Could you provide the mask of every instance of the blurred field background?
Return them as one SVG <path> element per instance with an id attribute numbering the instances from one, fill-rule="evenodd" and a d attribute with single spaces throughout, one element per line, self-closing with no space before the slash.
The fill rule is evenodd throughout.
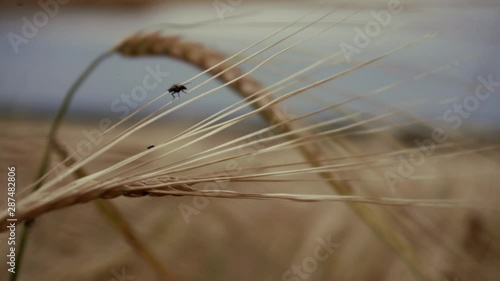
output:
<path id="1" fill-rule="evenodd" d="M 137 30 L 158 31 L 211 47 L 228 56 L 300 17 L 323 1 L 276 1 L 271 3 L 244 0 L 221 18 L 212 1 L 70 1 L 16 53 L 6 36 L 10 32 L 20 33 L 23 17 L 30 17 L 41 9 L 36 2 L 18 0 L 1 2 L 0 29 L 3 39 L 0 43 L 1 164 L 18 166 L 18 190 L 34 181 L 50 123 L 67 90 L 90 61 Z M 176 280 L 416 280 L 404 262 L 343 203 L 301 203 L 278 200 L 209 199 L 209 205 L 187 223 L 178 208 L 182 204 L 193 204 L 194 197 L 113 198 L 113 200 L 141 238 L 155 253 Z M 496 1 L 402 1 L 405 7 L 351 63 L 360 63 L 431 32 L 440 32 L 436 37 L 389 57 L 381 63 L 360 70 L 285 102 L 282 106 L 291 115 L 305 114 L 325 105 L 378 89 L 394 81 L 404 80 L 402 86 L 392 88 L 373 100 L 363 99 L 347 104 L 345 112 L 362 112 L 367 116 L 378 116 L 394 106 L 443 128 L 449 135 L 480 147 L 498 143 L 500 98 L 497 91 L 465 119 L 457 131 L 442 120 L 443 112 L 475 91 L 479 76 L 500 80 L 498 49 L 500 6 Z M 161 280 L 105 220 L 92 204 L 80 204 L 43 215 L 35 221 L 19 280 L 118 280 L 116 273 L 125 270 L 132 280 Z M 479 209 L 375 206 L 374 212 L 384 216 L 388 226 L 408 239 L 419 257 L 445 280 L 500 280 L 500 232 L 498 211 Z M 426 160 L 407 182 L 394 191 L 376 174 L 347 171 L 340 175 L 352 182 L 355 194 L 382 197 L 435 198 L 461 197 L 492 203 L 498 198 L 499 166 L 500 155 L 497 150 Z M 78 92 L 59 133 L 59 140 L 71 149 L 83 138 L 82 131 L 96 128 L 103 117 L 116 122 L 122 117 L 110 105 L 141 82 L 147 67 L 158 67 L 170 74 L 158 87 L 148 92 L 146 102 L 163 93 L 172 85 L 197 74 L 200 70 L 181 61 L 162 57 L 130 58 L 114 55 L 99 67 Z M 340 42 L 352 42 L 355 28 L 364 26 L 370 18 L 369 11 L 386 9 L 387 1 L 360 1 L 346 4 L 326 19 L 293 38 L 299 40 L 362 8 L 366 9 L 330 30 L 291 50 L 251 75 L 264 85 L 269 85 L 339 50 Z M 241 98 L 226 87 L 201 102 L 192 103 L 124 142 L 86 169 L 97 171 L 163 140 Z M 415 139 L 429 138 L 429 132 L 420 124 L 374 136 L 342 138 L 339 143 L 356 147 L 358 156 L 390 150 L 388 139 L 413 147 Z M 296 182 L 230 184 L 229 189 L 243 191 L 330 194 L 329 186 L 319 181 L 303 182 L 299 176 Z M 264 126 L 264 120 L 255 117 L 187 151 L 174 155 L 180 159 Z M 283 274 L 311 257 L 318 246 L 318 239 L 332 240 L 339 246 L 307 276 Z M 297 83 L 304 85 L 345 69 L 349 64 L 342 62 L 321 67 Z M 300 161 L 300 154 L 287 153 L 256 158 L 255 165 Z M 1 279 L 7 280 L 5 265 L 6 233 L 1 232 Z M 347 149 L 340 155 L 326 141 L 324 154 L 338 157 L 354 156 Z M 249 70 L 260 62 L 259 57 L 245 63 L 242 68 Z M 406 123 L 408 119 L 397 117 L 388 120 L 391 125 Z M 329 112 L 315 121 L 343 114 Z M 202 89 L 209 89 L 222 83 L 211 82 Z M 468 146 L 450 147 L 451 154 Z M 191 93 L 182 97 L 187 100 L 198 93 Z"/>

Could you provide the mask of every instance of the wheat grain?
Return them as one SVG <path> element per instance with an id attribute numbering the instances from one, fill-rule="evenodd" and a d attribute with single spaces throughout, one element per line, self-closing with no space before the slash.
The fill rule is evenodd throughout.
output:
<path id="1" fill-rule="evenodd" d="M 223 57 L 197 43 L 183 42 L 178 37 L 162 36 L 158 34 L 132 36 L 113 50 L 125 56 L 141 56 L 160 55 L 178 58 L 198 66 L 203 69 L 210 69 L 210 73 L 224 81 L 226 85 L 235 89 L 245 97 L 250 97 L 262 90 L 262 86 L 248 76 L 251 72 L 280 54 L 287 51 L 305 41 L 305 39 L 282 50 L 263 62 L 247 73 L 243 73 L 232 65 L 220 63 L 224 61 Z M 116 187 L 107 189 L 103 188 L 106 181 L 97 184 L 97 179 L 117 170 L 149 153 L 149 151 L 145 151 L 109 168 L 93 174 L 82 180 L 71 183 L 66 191 L 55 194 L 47 194 L 47 198 L 38 203 L 25 200 L 24 205 L 31 203 L 30 207 L 33 213 L 39 214 L 53 208 L 58 208 L 98 198 L 110 198 L 121 195 L 132 196 L 144 195 L 144 191 L 123 191 Z M 219 129 L 189 143 L 185 146 L 203 139 L 254 114 L 261 113 L 269 120 L 277 120 L 285 125 L 291 140 L 314 138 L 307 130 L 296 130 L 280 112 L 276 109 L 275 105 L 286 99 L 302 93 L 309 89 L 313 88 L 348 74 L 377 61 L 400 50 L 420 41 L 416 41 L 395 49 L 376 58 L 355 66 L 349 69 L 286 94 L 273 100 L 268 93 L 263 93 L 251 101 L 257 109 L 248 114 L 244 114 L 233 119 L 225 125 L 221 124 Z M 99 156 L 111 147 L 130 136 L 134 132 L 166 115 L 179 107 L 163 112 L 161 111 L 172 103 L 167 103 L 144 120 L 128 129 L 121 135 L 104 146 L 87 158 L 78 162 L 67 170 L 66 175 L 70 174 Z M 404 243 L 398 236 L 384 230 L 383 222 L 369 213 L 369 210 L 356 204 L 352 204 L 353 209 L 383 236 L 387 239 L 387 242 L 400 251 L 405 253 L 406 260 L 418 268 L 418 262 L 414 261 Z M 323 166 L 318 159 L 320 149 L 314 144 L 301 143 L 300 150 L 314 167 L 314 171 L 322 176 L 343 195 L 350 194 L 349 186 L 340 183 L 334 180 L 334 176 L 328 173 L 328 167 Z M 192 188 L 188 186 L 177 187 L 174 178 L 168 178 L 165 184 L 171 188 Z M 52 181 L 47 184 L 42 192 L 53 190 L 57 181 Z M 146 178 L 156 176 L 153 172 L 142 176 Z M 137 180 L 142 177 L 136 176 L 136 183 L 146 184 Z M 384 118 L 386 115 L 375 117 L 373 120 Z M 36 193 L 32 197 L 44 195 L 43 193 Z M 115 181 L 120 179 L 112 178 L 107 181 Z M 203 95 L 217 90 L 213 89 Z"/>

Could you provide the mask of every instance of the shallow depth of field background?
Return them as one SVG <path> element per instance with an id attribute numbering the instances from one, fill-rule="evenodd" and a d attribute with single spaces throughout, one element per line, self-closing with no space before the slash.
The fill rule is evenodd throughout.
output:
<path id="1" fill-rule="evenodd" d="M 215 48 L 229 56 L 320 6 L 320 2 L 312 1 L 257 3 L 243 1 L 229 10 L 218 13 L 212 2 L 128 1 L 122 6 L 115 1 L 107 5 L 92 1 L 73 1 L 60 7 L 60 11 L 25 44 L 21 44 L 17 55 L 7 37 L 9 32 L 21 34 L 24 16 L 30 19 L 41 7 L 28 1 L 3 4 L 0 19 L 0 29 L 3 39 L 0 43 L 0 86 L 2 115 L 20 117 L 28 115 L 47 116 L 57 108 L 66 91 L 77 76 L 96 56 L 113 46 L 132 33 L 140 30 L 151 31 L 161 30 L 162 34 L 179 34 L 184 38 Z M 340 100 L 347 94 L 362 93 L 375 89 L 392 81 L 448 65 L 450 69 L 418 81 L 405 83 L 404 88 L 397 88 L 376 98 L 393 105 L 429 99 L 441 99 L 471 94 L 478 83 L 477 76 L 498 75 L 499 58 L 497 54 L 499 13 L 500 9 L 495 1 L 433 1 L 421 2 L 401 1 L 403 11 L 392 19 L 360 54 L 353 56 L 352 63 L 364 61 L 432 32 L 439 32 L 438 38 L 389 58 L 382 69 L 374 67 L 338 80 L 324 88 L 313 89 L 307 102 L 298 101 L 291 105 L 298 112 L 310 109 L 319 98 L 329 102 Z M 111 108 L 112 101 L 124 94 L 129 94 L 146 73 L 145 67 L 160 65 L 160 69 L 171 74 L 160 87 L 148 93 L 147 101 L 164 92 L 172 83 L 180 83 L 200 71 L 173 60 L 155 58 L 145 59 L 124 59 L 117 56 L 98 69 L 77 95 L 72 110 L 73 115 L 119 117 Z M 324 20 L 279 46 L 283 48 L 364 7 L 365 9 L 329 30 L 278 57 L 267 67 L 256 72 L 252 75 L 264 84 L 268 85 L 303 67 L 340 50 L 341 42 L 353 44 L 356 28 L 364 29 L 367 22 L 372 21 L 371 11 L 387 10 L 388 1 L 345 3 L 338 1 L 338 10 Z M 496 95 L 481 106 L 465 123 L 462 129 L 481 130 L 499 130 L 498 121 L 500 100 Z M 192 116 L 193 112 L 205 115 L 222 106 L 239 100 L 227 89 L 193 105 L 193 109 L 180 114 Z M 419 115 L 429 118 L 439 117 L 448 108 L 435 105 L 416 109 Z M 323 66 L 313 74 L 315 78 L 325 77 L 346 66 Z M 309 22 L 324 14 L 328 9 L 323 9 L 303 20 Z M 373 111 L 363 101 L 361 110 Z M 246 65 L 247 70 L 257 64 L 254 60 Z"/>
<path id="2" fill-rule="evenodd" d="M 18 0 L 0 3 L 0 142 L 2 166 L 17 163 L 20 189 L 34 179 L 49 125 L 67 90 L 92 59 L 138 30 L 175 34 L 218 50 L 228 56 L 299 18 L 319 5 L 320 1 L 278 1 L 270 3 L 244 0 L 221 18 L 211 1 L 74 1 L 62 6 L 57 14 L 16 52 L 7 38 L 9 31 L 20 34 L 24 17 L 31 18 L 40 8 L 34 1 Z M 413 280 L 406 266 L 343 203 L 296 203 L 273 201 L 210 199 L 209 205 L 187 223 L 179 211 L 179 204 L 193 204 L 193 197 L 114 199 L 131 224 L 178 280 L 283 280 L 283 274 L 294 264 L 300 265 L 317 247 L 317 239 L 331 239 L 339 245 L 333 253 L 303 280 Z M 287 113 L 297 115 L 374 90 L 395 81 L 440 68 L 445 69 L 407 82 L 377 97 L 379 104 L 358 101 L 349 105 L 349 109 L 376 115 L 387 111 L 383 104 L 398 107 L 408 106 L 408 112 L 440 125 L 452 135 L 486 145 L 498 141 L 500 110 L 500 89 L 484 102 L 455 130 L 442 120 L 443 113 L 466 96 L 474 93 L 480 75 L 500 82 L 498 47 L 499 43 L 500 4 L 492 1 L 403 1 L 404 9 L 351 61 L 353 66 L 432 32 L 439 32 L 437 37 L 388 58 L 383 62 L 314 89 L 285 103 Z M 155 280 L 156 276 L 90 203 L 48 213 L 37 220 L 29 242 L 20 280 L 116 280 L 114 273 L 125 269 L 135 280 Z M 450 280 L 498 280 L 500 259 L 498 240 L 500 233 L 498 213 L 482 210 L 376 207 L 378 211 L 388 216 L 394 229 L 403 233 L 416 245 L 417 253 Z M 162 57 L 131 59 L 116 55 L 100 66 L 78 92 L 59 134 L 62 141 L 71 148 L 83 137 L 82 130 L 95 128 L 103 117 L 117 122 L 122 117 L 110 105 L 141 82 L 147 67 L 158 68 L 170 74 L 158 87 L 150 91 L 144 103 L 163 93 L 173 84 L 186 80 L 201 71 L 182 62 Z M 404 188 L 392 193 L 382 179 L 374 180 L 369 190 L 356 190 L 363 194 L 433 198 L 447 195 L 481 199 L 498 197 L 498 150 L 492 152 L 439 162 L 428 161 L 417 169 L 416 176 L 423 176 L 416 189 Z M 352 43 L 356 27 L 361 28 L 372 19 L 369 12 L 386 9 L 387 1 L 357 1 L 343 6 L 329 17 L 274 49 L 279 50 L 339 20 L 366 4 L 366 9 L 329 30 L 287 52 L 251 75 L 265 85 L 269 85 L 339 50 L 342 42 Z M 178 111 L 122 144 L 104 160 L 87 168 L 97 171 L 163 140 L 239 99 L 230 89 L 223 90 Z M 274 184 L 271 191 L 263 184 L 237 184 L 231 188 L 252 192 L 274 191 L 327 194 L 331 191 L 324 185 L 299 182 Z M 254 118 L 212 140 L 217 144 L 265 124 L 260 118 Z M 348 63 L 321 66 L 297 85 L 305 85 L 347 68 Z M 367 153 L 385 145 L 383 138 L 349 140 L 365 147 Z M 413 126 L 393 136 L 413 143 L 413 139 L 423 135 L 420 126 Z M 288 154 L 258 159 L 255 164 L 276 161 L 298 161 L 299 155 Z M 0 277 L 5 278 L 5 233 L 0 233 Z M 243 65 L 248 71 L 272 51 Z M 324 8 L 305 20 L 309 22 L 328 10 Z M 198 150 L 209 149 L 214 143 L 199 144 Z M 182 97 L 186 100 L 202 91 L 197 91 Z M 202 89 L 220 85 L 216 80 Z M 354 171 L 344 176 L 356 176 Z M 425 105 L 411 107 L 412 103 Z"/>

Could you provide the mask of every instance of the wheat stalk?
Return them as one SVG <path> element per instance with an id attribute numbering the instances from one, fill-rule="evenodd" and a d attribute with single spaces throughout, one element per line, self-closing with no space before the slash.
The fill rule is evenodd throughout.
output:
<path id="1" fill-rule="evenodd" d="M 157 34 L 140 35 L 138 34 L 126 40 L 116 48 L 117 52 L 127 56 L 144 56 L 159 55 L 173 57 L 187 62 L 197 66 L 203 69 L 208 69 L 212 74 L 217 75 L 223 74 L 219 78 L 226 83 L 230 82 L 232 77 L 241 77 L 237 82 L 229 85 L 244 97 L 248 97 L 261 90 L 258 83 L 249 78 L 243 77 L 240 71 L 232 69 L 225 69 L 223 63 L 214 68 L 213 66 L 223 61 L 220 55 L 214 54 L 214 50 L 208 50 L 201 45 L 182 41 L 177 37 L 163 37 Z M 408 264 L 410 264 L 417 276 L 421 276 L 424 270 L 415 256 L 411 254 L 409 243 L 404 240 L 404 238 L 388 230 L 383 221 L 372 214 L 370 209 L 365 206 L 353 203 L 351 206 L 356 213 L 377 233 L 378 233 L 389 246 L 401 254 Z M 317 159 L 318 153 L 317 147 L 307 145 L 298 147 L 306 159 L 314 166 L 321 166 Z M 323 172 L 321 176 L 326 179 L 333 189 L 343 195 L 350 195 L 350 188 L 346 185 L 331 179 L 335 176 Z M 285 124 L 287 120 L 275 107 L 265 107 L 269 109 L 263 111 L 263 116 L 268 120 L 277 120 Z M 382 56 L 359 65 L 341 73 L 331 79 L 332 80 L 347 74 L 365 66 L 393 53 L 390 52 Z M 263 107 L 271 102 L 262 98 L 262 102 L 257 102 L 256 106 Z M 294 128 L 290 126 L 285 126 L 285 130 L 292 132 Z M 191 55 L 195 51 L 202 56 Z M 400 49 L 410 46 L 411 44 L 400 47 Z M 144 40 L 138 40 L 138 38 L 144 38 Z M 322 84 L 318 82 L 315 86 Z"/>
<path id="2" fill-rule="evenodd" d="M 175 36 L 163 36 L 155 34 L 137 34 L 127 39 L 117 46 L 113 51 L 123 55 L 132 57 L 145 56 L 166 56 L 176 58 L 195 65 L 225 82 L 225 86 L 233 88 L 248 101 L 244 106 L 252 105 L 255 109 L 252 113 L 209 127 L 209 125 L 235 111 L 231 111 L 191 128 L 176 140 L 206 133 L 195 141 L 199 141 L 228 127 L 252 115 L 261 114 L 268 120 L 278 120 L 280 125 L 284 125 L 286 133 L 279 137 L 288 137 L 289 141 L 279 145 L 289 148 L 298 147 L 304 156 L 313 167 L 310 171 L 320 175 L 342 195 L 338 196 L 316 196 L 300 194 L 256 194 L 227 191 L 210 191 L 196 190 L 192 185 L 196 183 L 218 180 L 213 178 L 206 178 L 201 180 L 185 179 L 168 175 L 168 172 L 179 172 L 179 170 L 169 170 L 163 167 L 144 175 L 142 180 L 138 175 L 131 176 L 134 180 L 123 178 L 111 178 L 104 182 L 96 181 L 115 171 L 123 171 L 123 167 L 148 154 L 151 151 L 145 151 L 110 169 L 105 170 L 65 186 L 66 191 L 56 192 L 57 186 L 54 181 L 47 185 L 45 189 L 37 193 L 33 198 L 48 197 L 40 202 L 25 201 L 23 207 L 31 211 L 26 213 L 24 217 L 35 217 L 50 210 L 88 201 L 98 198 L 112 198 L 118 196 L 153 196 L 176 195 L 207 196 L 231 198 L 280 199 L 299 201 L 339 201 L 350 202 L 351 207 L 393 248 L 397 250 L 418 274 L 423 274 L 424 270 L 420 262 L 413 256 L 412 251 L 402 237 L 388 230 L 381 218 L 374 216 L 368 208 L 358 203 L 368 203 L 390 205 L 451 206 L 460 207 L 471 206 L 463 202 L 451 200 L 411 200 L 378 198 L 374 199 L 352 196 L 348 183 L 337 180 L 332 168 L 326 165 L 318 156 L 320 149 L 317 144 L 318 137 L 310 133 L 310 128 L 298 128 L 274 106 L 286 99 L 302 93 L 307 90 L 313 88 L 353 72 L 420 41 L 413 42 L 395 49 L 380 56 L 325 79 L 288 93 L 274 100 L 267 90 L 245 73 L 227 62 L 222 55 L 197 43 L 185 42 Z M 120 136 L 107 144 L 97 153 L 69 168 L 67 174 L 71 174 L 132 133 L 173 111 L 161 112 L 172 103 L 168 103 L 139 124 L 133 126 Z M 304 174 L 306 170 L 295 170 L 295 174 Z M 243 180 L 244 178 L 231 177 L 226 180 Z M 111 181 L 120 182 L 121 186 L 111 185 Z M 158 181 L 154 187 L 148 179 Z M 374 120 L 382 119 L 386 116 L 377 116 Z M 201 161 L 198 154 L 193 160 Z M 293 45 L 281 51 L 288 51 Z M 365 124 L 360 122 L 355 125 Z M 313 140 L 308 142 L 303 140 Z"/>

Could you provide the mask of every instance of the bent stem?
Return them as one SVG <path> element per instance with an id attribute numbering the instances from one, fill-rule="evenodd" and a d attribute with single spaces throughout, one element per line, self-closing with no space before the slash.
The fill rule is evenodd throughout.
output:
<path id="1" fill-rule="evenodd" d="M 227 85 L 244 98 L 250 98 L 258 91 L 261 96 L 265 94 L 261 85 L 253 79 L 247 76 L 237 67 L 226 64 L 227 59 L 216 51 L 191 42 L 184 42 L 177 37 L 161 36 L 157 34 L 142 35 L 135 34 L 125 40 L 114 49 L 118 54 L 131 57 L 156 56 L 157 55 L 175 58 L 198 67 L 206 72 L 210 73 L 223 82 L 227 83 L 232 82 L 230 77 L 241 77 L 237 82 Z M 417 280 L 426 280 L 427 265 L 416 254 L 408 240 L 401 234 L 391 230 L 382 217 L 374 212 L 371 208 L 360 203 L 348 202 L 351 208 L 365 224 L 369 226 L 378 237 L 403 260 Z M 293 133 L 295 128 L 287 122 L 288 118 L 282 114 L 276 106 L 267 106 L 271 99 L 267 96 L 252 104 L 255 109 L 262 108 L 261 117 L 271 124 L 275 122 L 284 124 L 284 131 L 292 133 L 291 139 L 305 137 L 315 138 L 312 134 L 305 132 L 301 134 Z M 334 180 L 335 176 L 327 171 L 319 174 L 331 188 L 341 195 L 352 195 L 350 185 Z M 305 159 L 314 167 L 320 167 L 319 154 L 319 148 L 314 145 L 300 145 L 299 150 Z M 416 42 L 412 42 L 373 60 L 369 61 L 339 75 L 342 76 L 374 62 L 396 51 L 407 47 Z"/>
<path id="2" fill-rule="evenodd" d="M 48 136 L 48 142 L 43 154 L 41 164 L 37 174 L 36 180 L 42 178 L 48 170 L 51 151 L 54 149 L 65 159 L 68 155 L 61 146 L 57 144 L 56 138 L 57 132 L 68 109 L 77 91 L 99 64 L 114 54 L 114 50 L 108 50 L 100 55 L 92 61 L 89 65 L 80 75 L 75 82 L 67 92 L 54 120 L 51 125 Z M 143 244 L 136 236 L 131 228 L 115 206 L 110 202 L 103 200 L 96 200 L 95 205 L 102 215 L 121 233 L 124 238 L 157 273 L 164 280 L 171 280 L 167 271 L 158 260 Z M 17 253 L 18 261 L 17 270 L 10 277 L 10 281 L 16 281 L 21 268 L 28 237 L 31 231 L 31 225 L 34 220 L 27 220 L 25 223 L 20 235 L 20 245 Z M 87 175 L 84 170 L 78 169 L 73 173 L 78 179 Z M 42 186 L 43 181 L 41 181 L 33 188 L 33 192 Z"/>
<path id="3" fill-rule="evenodd" d="M 167 271 L 161 263 L 153 253 L 146 247 L 143 244 L 137 237 L 134 232 L 115 206 L 108 201 L 101 199 L 94 201 L 94 204 L 98 209 L 104 216 L 122 235 L 129 245 L 131 245 L 139 254 L 157 273 L 161 279 L 167 281 L 172 279 Z"/>
<path id="4" fill-rule="evenodd" d="M 110 51 L 106 51 L 91 62 L 91 64 L 82 72 L 78 78 L 72 86 L 68 91 L 61 105 L 60 106 L 56 116 L 50 127 L 48 137 L 48 142 L 43 154 L 41 166 L 40 166 L 37 177 L 37 180 L 41 178 L 47 172 L 49 164 L 49 160 L 51 151 L 54 146 L 55 139 L 57 132 L 74 96 L 83 83 L 98 65 L 114 53 Z M 42 185 L 42 181 L 33 188 L 36 190 Z"/>
<path id="5" fill-rule="evenodd" d="M 162 265 L 161 263 L 154 255 L 140 240 L 121 214 L 116 206 L 109 201 L 98 199 L 93 202 L 96 207 L 104 216 L 110 224 L 112 224 L 122 235 L 129 245 L 131 245 L 139 254 L 142 258 L 152 266 L 161 278 L 161 279 L 166 281 L 171 280 L 167 271 Z M 66 159 L 71 155 L 56 141 L 54 141 L 53 145 L 57 153 L 60 155 L 62 159 Z M 79 168 L 73 174 L 78 178 L 82 178 L 88 176 L 87 172 L 81 168 Z M 74 163 L 74 159 L 70 158 Z"/>

